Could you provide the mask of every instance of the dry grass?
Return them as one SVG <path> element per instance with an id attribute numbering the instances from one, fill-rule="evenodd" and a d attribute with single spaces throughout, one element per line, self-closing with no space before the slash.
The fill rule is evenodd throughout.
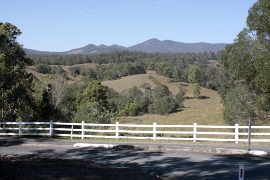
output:
<path id="1" fill-rule="evenodd" d="M 194 98 L 188 84 L 183 83 L 187 89 L 186 99 L 184 103 L 185 108 L 178 112 L 168 115 L 160 116 L 162 115 L 146 115 L 134 117 L 126 117 L 120 118 L 120 123 L 136 123 L 140 122 L 143 124 L 151 124 L 156 121 L 159 124 L 179 124 L 192 125 L 193 123 L 197 123 L 201 125 L 225 125 L 222 116 L 222 111 L 223 105 L 222 105 L 220 97 L 217 92 L 209 89 L 201 88 L 201 93 L 202 99 Z M 174 94 L 176 94 L 178 89 L 178 84 L 172 82 L 168 82 L 167 78 L 156 74 L 156 72 L 152 71 L 148 71 L 147 74 L 142 74 L 124 77 L 118 80 L 110 81 L 106 81 L 101 83 L 119 92 L 121 92 L 133 86 L 137 86 L 138 87 L 145 83 L 149 83 L 154 89 L 155 85 L 148 77 L 152 76 L 159 80 L 163 84 L 169 87 L 170 91 Z"/>
<path id="2" fill-rule="evenodd" d="M 102 82 L 102 85 L 108 86 L 109 87 L 120 93 L 125 90 L 133 87 L 134 86 L 140 87 L 142 85 L 146 83 L 148 83 L 150 84 L 152 88 L 156 86 L 148 77 L 151 75 L 158 76 L 154 71 L 148 71 L 148 73 L 147 74 L 143 74 L 133 75 L 120 78 L 122 79 L 115 80 L 111 80 Z M 162 77 L 161 75 L 160 77 Z"/>
<path id="3" fill-rule="evenodd" d="M 225 125 L 222 115 L 222 110 L 223 106 L 219 94 L 215 91 L 204 88 L 201 88 L 201 99 L 194 98 L 191 90 L 188 83 L 182 83 L 187 89 L 186 98 L 184 102 L 184 108 L 175 113 L 167 115 L 158 115 L 148 114 L 140 116 L 132 117 L 122 117 L 116 120 L 123 124 L 152 124 L 155 122 L 160 125 L 193 125 L 195 122 L 199 125 Z M 152 76 L 156 79 L 161 83 L 166 85 L 174 95 L 177 93 L 179 83 L 169 82 L 168 78 L 161 76 L 152 71 L 148 71 L 148 73 L 146 74 L 135 75 L 121 78 L 122 79 L 111 81 L 106 81 L 102 84 L 114 89 L 119 92 L 121 92 L 133 86 L 137 86 L 138 87 L 145 83 L 149 83 L 153 89 L 156 85 L 147 77 Z M 159 131 L 193 131 L 193 128 L 158 128 Z M 151 130 L 151 128 L 132 128 L 135 130 Z M 173 137 L 186 137 L 189 135 L 177 135 Z M 225 129 L 223 129 L 219 129 L 219 131 L 229 131 Z M 172 136 L 169 134 L 165 134 L 161 136 Z M 127 129 L 132 130 L 129 128 L 122 128 Z M 214 131 L 212 128 L 210 131 Z"/>

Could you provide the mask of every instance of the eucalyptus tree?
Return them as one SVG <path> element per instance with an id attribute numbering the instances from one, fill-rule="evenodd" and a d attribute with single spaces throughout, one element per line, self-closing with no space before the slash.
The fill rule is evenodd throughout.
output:
<path id="1" fill-rule="evenodd" d="M 19 118 L 26 118 L 30 116 L 33 112 L 34 102 L 32 95 L 33 84 L 34 78 L 32 74 L 26 72 L 26 67 L 33 64 L 31 59 L 27 58 L 25 53 L 21 45 L 16 41 L 21 32 L 17 27 L 9 23 L 4 23 L 0 22 L 0 52 L 1 56 L 0 61 L 0 72 L 1 80 L 0 84 L 1 109 L 1 117 L 2 121 L 15 121 Z"/>
<path id="2" fill-rule="evenodd" d="M 241 102 L 243 98 L 249 106 L 250 110 L 247 111 L 255 113 L 247 113 L 259 122 L 263 119 L 269 119 L 270 107 L 270 72 L 269 74 L 270 65 L 270 1 L 266 0 L 259 0 L 248 10 L 247 27 L 242 30 L 238 35 L 233 44 L 228 45 L 222 55 L 221 60 L 224 67 L 228 72 L 230 78 L 234 80 L 234 85 L 231 91 L 235 91 L 239 89 L 245 89 L 243 88 L 233 88 L 235 87 L 244 86 L 247 90 L 242 93 L 238 93 L 242 98 L 234 99 L 234 103 L 237 99 Z M 225 120 L 229 115 L 238 113 L 236 117 L 240 116 L 246 118 L 246 114 L 241 116 L 241 109 L 232 109 L 231 101 L 226 101 L 224 111 Z M 228 92 L 225 96 L 225 99 L 231 99 L 235 93 Z"/>

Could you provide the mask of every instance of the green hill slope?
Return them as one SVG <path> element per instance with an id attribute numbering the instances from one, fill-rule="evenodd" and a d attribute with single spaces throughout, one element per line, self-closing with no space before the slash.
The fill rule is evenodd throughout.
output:
<path id="1" fill-rule="evenodd" d="M 130 117 L 120 118 L 120 123 L 128 123 L 147 124 L 151 124 L 156 121 L 159 124 L 181 124 L 190 125 L 194 123 L 197 123 L 201 125 L 225 125 L 222 116 L 222 110 L 223 106 L 221 102 L 221 98 L 216 91 L 210 90 L 205 88 L 201 88 L 201 93 L 202 99 L 194 99 L 191 91 L 187 83 L 185 83 L 187 90 L 186 99 L 184 102 L 185 109 L 184 107 L 181 111 L 171 114 L 167 116 L 155 115 L 146 115 L 134 117 Z M 114 89 L 118 92 L 121 92 L 126 89 L 136 86 L 138 87 L 145 83 L 149 83 L 154 89 L 155 85 L 149 78 L 149 76 L 153 76 L 161 82 L 159 83 L 165 84 L 170 90 L 173 94 L 177 94 L 177 83 L 168 82 L 168 78 L 158 75 L 152 71 L 148 71 L 148 74 L 142 74 L 124 77 L 118 80 L 108 81 L 101 82 L 102 84 Z"/>

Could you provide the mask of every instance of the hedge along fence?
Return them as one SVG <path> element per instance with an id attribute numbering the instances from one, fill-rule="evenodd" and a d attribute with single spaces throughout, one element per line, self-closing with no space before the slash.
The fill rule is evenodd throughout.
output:
<path id="1" fill-rule="evenodd" d="M 123 124 L 117 122 L 114 124 L 96 124 L 81 122 L 83 123 L 66 123 L 49 121 L 51 122 L 24 122 L 21 121 L 17 122 L 0 122 L 0 135 L 5 136 L 39 136 L 70 137 L 71 139 L 74 137 L 83 139 L 88 138 L 108 138 L 121 139 L 125 138 L 132 139 L 141 139 L 164 140 L 175 140 L 192 141 L 194 142 L 199 141 L 236 142 L 234 143 L 243 142 L 248 142 L 248 130 L 249 126 L 239 126 L 237 123 L 233 126 L 220 126 L 198 125 L 196 122 L 192 125 L 159 125 L 156 123 L 149 125 Z M 252 142 L 270 142 L 270 126 L 251 126 L 251 130 Z M 173 129 L 174 130 L 167 130 L 165 129 Z"/>

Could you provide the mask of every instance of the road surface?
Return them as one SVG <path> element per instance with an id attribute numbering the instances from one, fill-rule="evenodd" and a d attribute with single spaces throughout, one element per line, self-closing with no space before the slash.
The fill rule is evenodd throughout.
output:
<path id="1" fill-rule="evenodd" d="M 207 153 L 199 151 L 200 146 L 201 146 L 202 151 L 206 148 L 203 145 L 147 145 L 157 148 L 154 150 L 132 150 L 128 148 L 133 145 L 130 144 L 124 148 L 109 149 L 103 148 L 83 148 L 73 147 L 73 145 L 76 141 L 70 141 L 39 139 L 20 139 L 0 138 L 0 154 L 15 154 L 23 156 L 29 154 L 33 154 L 41 156 L 51 156 L 61 158 L 74 159 L 104 163 L 109 163 L 118 165 L 122 165 L 150 172 L 161 177 L 179 179 L 220 179 L 218 180 L 238 179 L 239 165 L 244 165 L 245 171 L 245 180 L 265 180 L 270 179 L 270 156 L 253 156 L 245 154 L 224 154 L 208 151 Z M 198 151 L 194 152 L 183 150 L 180 147 L 188 148 L 188 146 L 194 146 Z M 167 147 L 172 150 L 164 150 Z M 269 147 L 263 147 L 263 149 L 267 149 Z M 179 147 L 179 150 L 173 147 Z M 229 148 L 232 149 L 231 145 Z"/>

